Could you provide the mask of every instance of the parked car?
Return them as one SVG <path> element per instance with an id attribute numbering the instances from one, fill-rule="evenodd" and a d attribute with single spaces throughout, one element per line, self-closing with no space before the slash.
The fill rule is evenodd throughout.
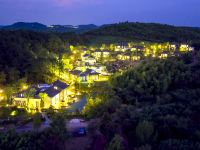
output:
<path id="1" fill-rule="evenodd" d="M 76 129 L 72 132 L 72 136 L 77 137 L 86 136 L 86 128 L 82 127 L 77 129 Z"/>

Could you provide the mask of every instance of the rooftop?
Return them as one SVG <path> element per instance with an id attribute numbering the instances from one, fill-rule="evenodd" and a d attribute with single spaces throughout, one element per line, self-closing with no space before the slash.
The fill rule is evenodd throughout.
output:
<path id="1" fill-rule="evenodd" d="M 24 95 L 29 94 L 29 96 L 35 98 L 35 99 L 40 98 L 39 95 L 41 93 L 46 93 L 49 97 L 53 97 L 55 96 L 63 90 L 67 88 L 68 86 L 67 84 L 59 80 L 56 81 L 52 84 L 51 85 L 47 84 L 40 84 L 37 86 L 32 86 L 26 90 L 23 91 L 16 94 L 15 97 L 23 98 L 27 97 Z"/>

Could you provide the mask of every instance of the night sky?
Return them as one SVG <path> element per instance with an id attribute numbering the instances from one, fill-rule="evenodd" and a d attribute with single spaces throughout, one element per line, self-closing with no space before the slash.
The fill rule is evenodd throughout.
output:
<path id="1" fill-rule="evenodd" d="M 170 24 L 174 25 L 189 26 L 200 26 L 200 0 L 0 0 L 0 25 L 6 25 L 21 21 L 26 22 L 39 22 L 47 25 L 54 24 L 60 24 L 64 25 L 69 24 L 75 25 L 82 24 L 88 24 L 92 23 L 97 25 L 113 23 L 125 21 L 136 22 L 153 22 Z"/>

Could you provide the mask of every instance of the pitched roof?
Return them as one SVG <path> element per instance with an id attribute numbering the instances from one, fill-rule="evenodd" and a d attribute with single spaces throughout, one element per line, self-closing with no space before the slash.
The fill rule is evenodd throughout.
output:
<path id="1" fill-rule="evenodd" d="M 53 97 L 60 93 L 62 90 L 63 89 L 57 88 L 56 90 L 55 86 L 51 86 L 51 87 L 47 89 L 42 93 L 46 93 L 49 97 Z"/>
<path id="2" fill-rule="evenodd" d="M 162 54 L 169 54 L 169 51 L 163 51 Z"/>
<path id="3" fill-rule="evenodd" d="M 104 50 L 102 51 L 104 52 L 111 52 L 107 49 L 106 49 Z"/>
<path id="4" fill-rule="evenodd" d="M 90 69 L 87 69 L 86 71 L 80 74 L 80 76 L 94 75 L 99 75 L 99 73 L 94 70 Z"/>
<path id="5" fill-rule="evenodd" d="M 53 84 L 53 86 L 56 86 L 62 89 L 65 89 L 69 86 L 67 84 L 59 80 L 55 81 Z"/>
<path id="6" fill-rule="evenodd" d="M 131 48 L 141 49 L 144 49 L 144 46 L 136 45 Z"/>
<path id="7" fill-rule="evenodd" d="M 36 86 L 32 86 L 27 89 L 20 92 L 16 94 L 15 93 L 15 97 L 22 98 L 26 98 L 26 94 L 27 94 L 31 97 L 35 98 L 39 98 L 38 95 L 41 89 Z"/>
<path id="8" fill-rule="evenodd" d="M 97 49 L 93 52 L 101 52 L 101 50 Z"/>
<path id="9" fill-rule="evenodd" d="M 30 94 L 33 95 L 34 98 L 39 98 L 39 94 L 42 93 L 46 93 L 49 97 L 53 97 L 60 93 L 60 92 L 68 87 L 69 86 L 65 83 L 59 80 L 58 80 L 56 81 L 51 85 L 45 87 L 41 87 L 33 86 L 31 87 L 27 90 L 21 92 L 17 94 L 16 93 L 16 97 L 23 98 L 25 98 L 24 94 L 29 90 L 32 89 L 34 89 L 34 93 Z"/>
<path id="10" fill-rule="evenodd" d="M 89 57 L 91 55 L 87 54 L 84 54 L 83 57 Z"/>
<path id="11" fill-rule="evenodd" d="M 126 42 L 120 42 L 118 43 L 117 44 L 117 45 L 122 46 L 128 46 L 128 43 Z"/>
<path id="12" fill-rule="evenodd" d="M 60 92 L 68 87 L 69 86 L 65 83 L 59 80 L 58 80 L 54 82 L 51 87 L 47 88 L 44 92 L 45 93 L 50 97 L 53 97 L 60 93 Z"/>
<path id="13" fill-rule="evenodd" d="M 83 72 L 79 70 L 73 70 L 69 72 L 73 75 L 79 75 Z"/>

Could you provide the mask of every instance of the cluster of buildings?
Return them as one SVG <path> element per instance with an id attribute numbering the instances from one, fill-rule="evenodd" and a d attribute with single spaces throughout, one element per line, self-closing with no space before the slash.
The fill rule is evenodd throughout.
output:
<path id="1" fill-rule="evenodd" d="M 73 69 L 67 71 L 67 75 L 66 77 L 67 81 L 70 81 L 70 83 L 92 83 L 96 81 L 103 81 L 107 80 L 110 74 L 107 70 L 106 65 L 103 64 L 103 60 L 106 59 L 108 59 L 110 54 L 110 51 L 106 50 L 100 51 L 101 50 L 97 50 L 90 52 L 88 52 L 88 50 L 84 48 L 85 49 L 79 50 L 80 56 L 75 62 Z"/>
<path id="2" fill-rule="evenodd" d="M 170 43 L 156 44 L 147 44 L 143 43 L 138 45 L 133 45 L 126 43 L 121 43 L 116 46 L 114 52 L 114 56 L 116 56 L 115 58 L 119 59 L 120 60 L 130 60 L 135 61 L 143 59 L 146 57 L 153 57 L 162 58 L 166 58 L 170 56 L 175 56 L 185 52 L 192 51 L 195 49 L 187 44 Z"/>
<path id="3" fill-rule="evenodd" d="M 64 79 L 65 82 L 58 80 L 51 84 L 40 84 L 36 86 L 32 86 L 25 90 L 15 95 L 14 96 L 14 105 L 22 108 L 26 108 L 29 110 L 38 110 L 47 109 L 52 106 L 55 109 L 60 109 L 68 106 L 71 100 L 70 96 L 74 94 L 71 89 L 74 88 L 75 83 L 88 84 L 95 82 L 108 80 L 110 74 L 105 63 L 119 61 L 130 61 L 132 62 L 141 60 L 146 57 L 157 57 L 163 59 L 172 56 L 178 55 L 182 52 L 187 52 L 195 49 L 187 44 L 166 43 L 162 44 L 140 44 L 122 43 L 124 42 L 116 44 L 112 49 L 110 48 L 103 48 L 101 47 L 97 49 L 91 49 L 83 47 L 80 49 L 73 49 L 73 53 L 71 57 L 73 61 L 73 68 L 65 72 Z"/>
<path id="4" fill-rule="evenodd" d="M 143 59 L 144 57 L 148 57 L 148 56 L 152 57 L 165 58 L 169 56 L 173 56 L 179 53 L 184 52 L 192 51 L 195 49 L 188 44 L 168 43 L 157 44 L 156 42 L 155 44 L 149 43 L 142 43 L 136 44 L 132 43 L 120 42 L 122 43 L 117 43 L 112 50 L 108 48 L 107 49 L 103 48 L 92 50 L 83 49 L 81 53 L 82 53 L 82 61 L 87 63 L 93 65 L 97 62 L 101 63 L 107 61 L 126 60 L 135 61 Z"/>
<path id="5" fill-rule="evenodd" d="M 121 42 L 114 45 L 112 49 L 108 45 L 106 49 L 101 47 L 97 48 L 88 48 L 85 47 L 75 49 L 72 50 L 76 53 L 75 54 L 79 53 L 78 57 L 75 61 L 75 62 L 74 66 L 72 70 L 68 70 L 68 77 L 67 75 L 68 80 L 73 81 L 71 82 L 86 83 L 90 83 L 96 81 L 102 80 L 107 78 L 110 74 L 107 69 L 106 64 L 106 63 L 110 62 L 123 61 L 139 61 L 147 57 L 168 58 L 166 57 L 178 55 L 182 52 L 186 52 L 195 50 L 195 49 L 187 44 L 169 43 L 158 44 L 146 43 L 142 43 L 138 44 Z"/>

